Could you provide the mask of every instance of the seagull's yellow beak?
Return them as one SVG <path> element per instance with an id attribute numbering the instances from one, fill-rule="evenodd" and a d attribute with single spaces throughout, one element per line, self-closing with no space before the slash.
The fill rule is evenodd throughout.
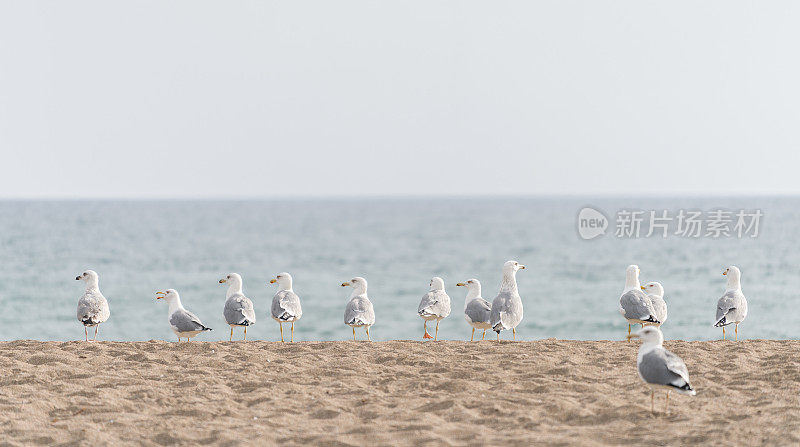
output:
<path id="1" fill-rule="evenodd" d="M 519 269 L 526 269 L 526 266 L 524 265 L 519 265 Z"/>
<path id="2" fill-rule="evenodd" d="M 268 282 L 271 284 L 273 284 L 277 282 L 277 279 L 272 279 Z"/>
<path id="3" fill-rule="evenodd" d="M 722 273 L 723 276 L 727 275 L 728 271 L 727 270 Z"/>
<path id="4" fill-rule="evenodd" d="M 341 287 L 344 287 L 352 285 L 349 283 L 351 282 L 345 282 L 341 284 Z"/>
<path id="5" fill-rule="evenodd" d="M 219 282 L 221 284 L 226 283 L 226 279 L 220 279 Z"/>
<path id="6" fill-rule="evenodd" d="M 640 286 L 641 290 L 645 290 L 645 287 L 644 286 Z"/>
<path id="7" fill-rule="evenodd" d="M 457 286 L 466 286 L 466 284 L 461 282 L 460 282 L 455 285 Z"/>
<path id="8" fill-rule="evenodd" d="M 164 292 L 156 292 L 156 299 L 162 299 L 167 294 Z"/>

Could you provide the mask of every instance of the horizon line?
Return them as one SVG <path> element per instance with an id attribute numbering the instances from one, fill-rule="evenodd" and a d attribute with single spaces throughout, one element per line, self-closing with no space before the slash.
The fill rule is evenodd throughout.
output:
<path id="1" fill-rule="evenodd" d="M 379 194 L 303 195 L 260 195 L 256 196 L 238 195 L 203 196 L 82 196 L 30 196 L 0 197 L 0 202 L 28 202 L 113 201 L 223 201 L 227 200 L 238 201 L 286 201 L 295 200 L 318 201 L 354 200 L 407 199 L 419 200 L 440 199 L 618 199 L 622 198 L 637 199 L 713 198 L 727 199 L 776 198 L 800 198 L 800 193 L 777 192 L 769 193 L 750 193 L 746 194 L 712 193 L 663 193 L 641 194 L 607 193 L 594 194 L 588 193 L 548 193 L 514 194 Z"/>

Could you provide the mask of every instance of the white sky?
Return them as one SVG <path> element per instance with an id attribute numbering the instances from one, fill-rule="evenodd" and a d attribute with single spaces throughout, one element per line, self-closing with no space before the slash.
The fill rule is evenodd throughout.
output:
<path id="1" fill-rule="evenodd" d="M 800 2 L 681 1 L 333 1 L 51 1 L 0 1 L 0 197 L 230 197 L 456 194 L 749 194 L 800 193 L 800 25 Z"/>

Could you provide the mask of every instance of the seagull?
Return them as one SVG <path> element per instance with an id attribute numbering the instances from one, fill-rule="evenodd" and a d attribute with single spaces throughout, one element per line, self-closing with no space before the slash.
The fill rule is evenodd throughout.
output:
<path id="1" fill-rule="evenodd" d="M 491 328 L 490 320 L 491 312 L 491 304 L 481 297 L 481 286 L 479 281 L 473 278 L 455 285 L 460 286 L 467 287 L 467 294 L 465 299 L 464 310 L 465 319 L 472 327 L 472 332 L 471 341 L 473 341 L 475 329 L 483 329 L 483 333 L 482 340 L 485 340 L 486 330 Z"/>
<path id="2" fill-rule="evenodd" d="M 85 326 L 85 340 L 88 341 L 88 327 L 95 327 L 94 342 L 97 338 L 98 328 L 99 324 L 107 321 L 110 315 L 110 309 L 107 301 L 100 291 L 98 283 L 99 278 L 97 273 L 92 270 L 87 270 L 75 278 L 77 280 L 84 280 L 86 284 L 86 289 L 82 297 L 79 299 L 77 309 L 77 319 Z"/>
<path id="3" fill-rule="evenodd" d="M 423 339 L 433 338 L 438 341 L 438 336 L 439 322 L 450 314 L 451 310 L 450 299 L 444 289 L 444 281 L 439 277 L 433 277 L 430 282 L 430 290 L 422 298 L 418 307 L 418 315 L 424 320 L 424 334 Z M 427 321 L 436 320 L 435 336 L 432 337 L 427 331 Z"/>
<path id="4" fill-rule="evenodd" d="M 278 283 L 278 291 L 274 296 L 272 300 L 271 311 L 272 318 L 279 323 L 281 335 L 281 341 L 284 342 L 282 324 L 283 322 L 291 323 L 291 337 L 290 341 L 293 342 L 294 323 L 302 317 L 302 311 L 299 296 L 292 291 L 292 277 L 289 273 L 281 272 L 275 278 L 270 280 L 270 284 Z"/>
<path id="5" fill-rule="evenodd" d="M 642 290 L 639 280 L 639 267 L 636 265 L 629 265 L 626 270 L 626 281 L 625 288 L 620 298 L 620 306 L 619 311 L 628 322 L 628 336 L 631 332 L 631 325 L 633 324 L 656 323 L 660 323 L 656 317 L 652 302 Z"/>
<path id="6" fill-rule="evenodd" d="M 718 300 L 717 306 L 715 327 L 722 327 L 723 335 L 723 339 L 725 339 L 725 326 L 731 324 L 735 324 L 736 341 L 738 341 L 738 326 L 745 318 L 748 312 L 747 301 L 742 292 L 740 281 L 741 273 L 738 267 L 734 266 L 729 266 L 722 274 L 728 276 L 728 278 L 725 294 Z"/>
<path id="7" fill-rule="evenodd" d="M 223 311 L 226 321 L 230 326 L 230 341 L 232 341 L 234 327 L 239 326 L 244 327 L 244 339 L 246 342 L 246 335 L 247 327 L 255 324 L 256 318 L 253 302 L 242 293 L 242 279 L 240 275 L 236 273 L 230 273 L 224 278 L 219 280 L 219 284 L 230 283 L 226 295 L 226 300 Z"/>
<path id="8" fill-rule="evenodd" d="M 503 267 L 503 277 L 501 282 L 499 294 L 493 301 L 491 308 L 490 323 L 491 327 L 497 334 L 497 340 L 500 341 L 500 331 L 511 329 L 515 341 L 516 327 L 521 321 L 523 317 L 523 307 L 520 295 L 519 295 L 515 276 L 517 271 L 526 267 L 513 260 L 508 260 Z"/>
<path id="9" fill-rule="evenodd" d="M 671 352 L 663 348 L 663 334 L 657 327 L 648 326 L 643 328 L 634 334 L 628 335 L 628 339 L 633 338 L 640 338 L 643 342 L 638 352 L 637 361 L 638 372 L 641 379 L 651 386 L 651 412 L 654 412 L 654 400 L 655 390 L 660 387 L 667 390 L 665 412 L 668 413 L 669 397 L 669 392 L 673 390 L 681 394 L 690 395 L 696 394 L 689 381 L 688 370 L 683 360 Z"/>
<path id="10" fill-rule="evenodd" d="M 658 323 L 648 323 L 645 325 L 653 325 L 659 327 L 664 323 L 667 318 L 667 305 L 664 299 L 664 290 L 662 285 L 658 282 L 650 282 L 640 287 L 647 295 L 647 297 L 651 300 L 655 314 Z"/>
<path id="11" fill-rule="evenodd" d="M 375 315 L 373 306 L 367 295 L 367 281 L 361 277 L 356 277 L 349 281 L 341 284 L 342 287 L 350 286 L 354 289 L 351 294 L 345 309 L 344 318 L 344 323 L 353 329 L 353 339 L 355 342 L 355 327 L 365 327 L 367 338 L 371 341 L 369 330 L 375 321 Z"/>
<path id="12" fill-rule="evenodd" d="M 204 331 L 210 331 L 213 329 L 204 326 L 198 317 L 185 309 L 182 305 L 178 292 L 174 289 L 169 289 L 164 292 L 156 292 L 156 299 L 165 299 L 169 305 L 168 310 L 168 322 L 171 328 L 178 338 L 178 342 L 185 337 L 188 343 L 191 338 Z"/>

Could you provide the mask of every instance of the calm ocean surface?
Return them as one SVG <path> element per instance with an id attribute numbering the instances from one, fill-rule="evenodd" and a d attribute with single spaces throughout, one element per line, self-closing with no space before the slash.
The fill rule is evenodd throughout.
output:
<path id="1" fill-rule="evenodd" d="M 800 338 L 800 317 L 797 294 L 800 290 L 800 198 L 601 198 L 505 198 L 413 199 L 409 198 L 278 201 L 0 201 L 0 255 L 4 272 L 0 287 L 0 339 L 82 340 L 83 329 L 76 319 L 76 304 L 85 286 L 74 277 L 89 268 L 100 274 L 100 288 L 110 303 L 111 319 L 100 327 L 101 340 L 176 340 L 167 324 L 167 304 L 155 299 L 154 292 L 173 287 L 180 292 L 183 303 L 215 331 L 197 336 L 198 341 L 227 340 L 229 331 L 222 316 L 226 287 L 217 281 L 229 272 L 239 272 L 244 278 L 244 293 L 254 301 L 259 322 L 248 330 L 249 339 L 279 340 L 278 325 L 267 315 L 275 287 L 266 282 L 281 270 L 291 272 L 305 312 L 294 334 L 298 340 L 346 340 L 352 335 L 341 319 L 351 289 L 338 286 L 356 275 L 366 277 L 377 318 L 372 334 L 375 340 L 422 338 L 422 323 L 415 310 L 433 275 L 444 277 L 454 312 L 440 325 L 440 338 L 469 340 L 470 328 L 463 319 L 464 290 L 454 283 L 473 277 L 482 281 L 484 298 L 491 301 L 497 293 L 503 261 L 514 259 L 529 266 L 517 276 L 526 316 L 518 329 L 518 338 L 622 339 L 628 327 L 617 311 L 627 264 L 636 263 L 641 267 L 643 281 L 658 280 L 664 285 L 670 315 L 662 328 L 667 338 L 696 340 L 720 338 L 721 330 L 712 327 L 717 299 L 723 294 L 726 278 L 720 274 L 730 263 L 741 267 L 743 290 L 749 302 L 749 316 L 739 329 L 744 338 Z M 677 236 L 624 239 L 614 237 L 615 213 L 620 209 L 667 210 L 674 216 L 680 208 L 708 211 L 718 208 L 763 210 L 758 238 L 686 238 Z M 577 211 L 588 205 L 603 210 L 611 220 L 608 234 L 592 241 L 580 240 L 576 227 Z"/>

